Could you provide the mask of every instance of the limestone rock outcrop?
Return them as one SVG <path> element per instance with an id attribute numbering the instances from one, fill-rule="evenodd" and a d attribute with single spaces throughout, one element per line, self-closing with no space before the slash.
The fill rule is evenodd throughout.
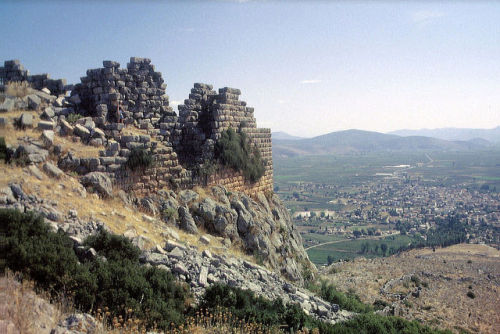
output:
<path id="1" fill-rule="evenodd" d="M 221 186 L 215 186 L 208 189 L 208 195 L 203 197 L 190 190 L 183 191 L 177 194 L 173 192 L 163 192 L 150 198 L 158 207 L 161 212 L 169 212 L 163 215 L 164 221 L 192 233 L 201 228 L 216 236 L 223 237 L 231 244 L 241 245 L 248 254 L 254 256 L 259 262 L 280 273 L 290 280 L 302 285 L 304 272 L 314 273 L 315 269 L 309 260 L 303 248 L 300 235 L 293 224 L 287 210 L 277 195 L 271 195 L 267 197 L 260 192 L 254 200 L 244 193 L 236 192 L 230 192 Z M 178 217 L 172 217 L 171 212 L 178 212 Z"/>

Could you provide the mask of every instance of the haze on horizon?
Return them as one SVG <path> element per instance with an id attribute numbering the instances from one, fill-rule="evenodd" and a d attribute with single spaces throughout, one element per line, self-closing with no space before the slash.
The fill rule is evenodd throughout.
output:
<path id="1" fill-rule="evenodd" d="M 173 108 L 186 98 L 194 82 L 211 83 L 216 88 L 227 86 L 241 88 L 243 100 L 254 107 L 259 126 L 306 137 L 352 128 L 383 132 L 404 129 L 452 127 L 493 128 L 500 124 L 500 2 L 459 3 L 431 1 L 404 3 L 391 2 L 241 1 L 156 2 L 122 1 L 97 2 L 77 1 L 16 2 L 4 1 L 0 3 L 0 28 L 4 33 L 0 49 L 0 60 L 19 59 L 33 74 L 50 73 L 53 78 L 67 77 L 69 83 L 77 83 L 87 69 L 101 67 L 104 59 L 118 60 L 124 68 L 130 56 L 148 57 L 163 74 Z"/>

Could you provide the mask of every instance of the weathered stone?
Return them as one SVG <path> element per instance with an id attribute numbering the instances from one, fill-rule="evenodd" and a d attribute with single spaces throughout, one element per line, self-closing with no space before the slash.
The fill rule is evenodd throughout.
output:
<path id="1" fill-rule="evenodd" d="M 54 131 L 50 130 L 44 130 L 42 133 L 41 138 L 43 141 L 45 145 L 45 147 L 49 147 L 53 145 L 54 143 Z"/>
<path id="2" fill-rule="evenodd" d="M 210 238 L 206 235 L 204 235 L 200 237 L 199 240 L 202 243 L 206 245 L 210 244 Z"/>
<path id="3" fill-rule="evenodd" d="M 41 116 L 41 118 L 47 120 L 51 120 L 54 116 L 55 118 L 55 113 L 53 109 L 50 107 L 46 107 L 44 111 Z"/>
<path id="4" fill-rule="evenodd" d="M 180 206 L 178 210 L 180 221 L 180 228 L 190 233 L 194 234 L 198 233 L 198 229 L 195 222 L 188 209 L 184 207 Z"/>
<path id="5" fill-rule="evenodd" d="M 172 240 L 167 240 L 167 241 L 164 248 L 168 251 L 170 252 L 171 251 L 175 248 L 180 248 L 178 249 L 184 250 L 187 248 L 181 244 L 176 242 Z"/>
<path id="6" fill-rule="evenodd" d="M 43 175 L 36 165 L 29 165 L 28 168 L 29 172 L 38 179 L 41 180 L 43 179 Z"/>
<path id="7" fill-rule="evenodd" d="M 14 194 L 14 193 L 11 188 L 12 186 L 8 187 L 6 187 L 0 188 L 0 204 L 12 204 L 16 202 L 16 197 Z"/>
<path id="8" fill-rule="evenodd" d="M 65 173 L 56 166 L 49 162 L 46 162 L 43 166 L 43 170 L 50 176 L 52 177 L 59 178 Z"/>
<path id="9" fill-rule="evenodd" d="M 33 117 L 31 113 L 24 113 L 20 116 L 19 123 L 22 128 L 28 127 L 32 127 L 33 125 Z"/>
<path id="10" fill-rule="evenodd" d="M 38 128 L 44 130 L 53 130 L 55 126 L 55 123 L 51 121 L 40 121 L 38 124 Z"/>
<path id="11" fill-rule="evenodd" d="M 178 201 L 184 205 L 188 205 L 190 202 L 195 201 L 198 199 L 199 195 L 195 192 L 194 191 L 187 189 L 189 190 L 182 190 L 178 195 Z"/>
<path id="12" fill-rule="evenodd" d="M 111 181 L 107 175 L 103 173 L 99 172 L 91 172 L 82 177 L 80 181 L 86 187 L 91 187 L 102 196 L 107 197 L 112 197 L 112 185 Z"/>
<path id="13" fill-rule="evenodd" d="M 172 269 L 173 272 L 182 275 L 187 275 L 189 272 L 185 266 L 181 263 L 177 263 Z"/>
<path id="14" fill-rule="evenodd" d="M 60 121 L 61 129 L 61 134 L 66 135 L 72 135 L 74 130 L 73 126 L 71 126 L 66 120 L 62 120 Z"/>
<path id="15" fill-rule="evenodd" d="M 35 145 L 31 144 L 22 144 L 24 145 L 19 145 L 14 154 L 14 158 L 19 159 L 27 159 L 27 162 L 34 163 L 44 162 L 46 159 L 49 153 L 46 149 L 43 149 Z"/>
<path id="16" fill-rule="evenodd" d="M 25 198 L 25 195 L 20 184 L 14 183 L 15 184 L 10 184 L 10 188 L 12 192 L 16 199 L 21 200 Z"/>
<path id="17" fill-rule="evenodd" d="M 82 101 L 81 100 L 79 95 L 77 94 L 70 96 L 70 101 L 75 104 L 77 104 L 75 105 L 81 104 Z"/>
<path id="18" fill-rule="evenodd" d="M 88 139 L 90 136 L 90 131 L 86 128 L 83 126 L 79 124 L 76 124 L 73 130 L 73 133 L 79 137 L 83 139 Z"/>
<path id="19" fill-rule="evenodd" d="M 40 97 L 35 94 L 32 94 L 27 96 L 28 105 L 30 109 L 34 110 L 38 110 L 42 102 L 40 98 Z"/>
<path id="20" fill-rule="evenodd" d="M 3 112 L 8 112 L 12 111 L 15 107 L 15 100 L 16 99 L 7 97 L 0 105 L 0 113 Z"/>
<path id="21" fill-rule="evenodd" d="M 171 257 L 179 259 L 183 257 L 185 255 L 183 250 L 178 247 L 173 248 L 168 254 Z"/>
<path id="22" fill-rule="evenodd" d="M 201 287 L 203 287 L 207 286 L 208 282 L 207 275 L 208 277 L 208 268 L 204 266 L 203 266 L 200 271 L 199 278 L 198 277 L 198 282 Z"/>

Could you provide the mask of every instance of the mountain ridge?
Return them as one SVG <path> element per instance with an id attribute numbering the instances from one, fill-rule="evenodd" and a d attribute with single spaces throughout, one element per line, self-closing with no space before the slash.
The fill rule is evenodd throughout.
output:
<path id="1" fill-rule="evenodd" d="M 500 143 L 500 126 L 489 129 L 471 128 L 458 128 L 450 127 L 429 129 L 425 128 L 413 130 L 411 129 L 403 129 L 389 132 L 386 134 L 393 134 L 403 136 L 410 136 L 419 135 L 447 140 L 470 140 L 478 138 L 490 141 L 496 143 Z"/>
<path id="2" fill-rule="evenodd" d="M 339 154 L 360 153 L 402 151 L 435 151 L 450 150 L 455 151 L 479 149 L 485 149 L 491 147 L 491 143 L 485 140 L 455 141 L 449 141 L 436 138 L 421 136 L 409 136 L 405 137 L 393 134 L 387 134 L 371 131 L 353 129 L 338 131 L 311 138 L 296 140 L 289 140 L 273 139 L 273 153 L 278 156 L 308 155 L 313 154 L 321 155 L 324 154 Z"/>

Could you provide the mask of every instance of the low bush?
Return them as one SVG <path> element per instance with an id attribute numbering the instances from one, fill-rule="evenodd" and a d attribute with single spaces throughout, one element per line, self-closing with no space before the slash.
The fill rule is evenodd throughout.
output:
<path id="1" fill-rule="evenodd" d="M 146 148 L 133 148 L 131 151 L 129 156 L 125 164 L 127 168 L 133 171 L 140 170 L 144 170 L 153 166 L 153 153 L 149 150 L 144 149 Z"/>
<path id="2" fill-rule="evenodd" d="M 318 292 L 319 296 L 327 301 L 331 303 L 338 304 L 341 309 L 345 309 L 351 311 L 360 313 L 364 313 L 372 311 L 372 307 L 361 302 L 358 296 L 352 293 L 348 294 L 343 293 L 337 290 L 334 286 L 323 281 Z"/>
<path id="3" fill-rule="evenodd" d="M 277 327 L 281 325 L 285 325 L 296 330 L 306 326 L 311 327 L 314 323 L 313 319 L 307 316 L 298 305 L 294 304 L 285 305 L 280 298 L 273 301 L 267 299 L 259 296 L 255 296 L 253 292 L 219 284 L 215 284 L 207 289 L 198 308 L 214 312 L 221 308 L 228 311 L 237 318 L 248 323 L 251 322 L 259 323 L 271 327 Z"/>
<path id="4" fill-rule="evenodd" d="M 83 117 L 81 114 L 75 113 L 70 113 L 66 118 L 67 122 L 71 124 L 75 124 L 79 119 Z"/>
<path id="5" fill-rule="evenodd" d="M 12 157 L 10 156 L 12 155 L 10 150 L 7 147 L 4 137 L 0 137 L 0 160 L 2 160 L 6 163 L 8 163 L 10 162 Z"/>
<path id="6" fill-rule="evenodd" d="M 415 334 L 419 333 L 428 334 L 452 334 L 448 331 L 437 330 L 422 325 L 415 321 L 410 321 L 392 316 L 387 317 L 371 313 L 363 313 L 348 321 L 332 325 L 313 318 L 305 313 L 298 304 L 284 304 L 280 299 L 271 301 L 261 297 L 257 297 L 250 291 L 216 284 L 206 290 L 199 307 L 198 314 L 204 309 L 211 313 L 217 313 L 222 309 L 226 312 L 247 323 L 257 322 L 271 328 L 286 327 L 290 330 L 316 329 L 318 333 L 333 334 L 375 334 L 396 333 Z"/>
<path id="7" fill-rule="evenodd" d="M 241 171 L 247 180 L 254 182 L 258 181 L 264 174 L 265 168 L 258 149 L 252 149 L 248 140 L 244 132 L 240 133 L 236 133 L 231 127 L 222 133 L 222 137 L 217 141 L 215 150 L 217 158 L 221 161 L 223 165 L 228 166 L 237 171 Z"/>
<path id="8" fill-rule="evenodd" d="M 72 240 L 60 230 L 56 233 L 52 232 L 41 216 L 30 213 L 22 213 L 16 210 L 0 209 L 0 218 L 1 230 L 5 232 L 0 235 L 1 254 L 8 268 L 21 273 L 34 280 L 39 287 L 47 290 L 54 296 L 61 294 L 73 297 L 75 305 L 78 309 L 87 312 L 108 306 L 111 316 L 127 316 L 127 309 L 132 309 L 136 317 L 142 319 L 148 328 L 156 326 L 161 329 L 167 329 L 171 323 L 178 324 L 183 323 L 186 298 L 190 296 L 187 287 L 176 283 L 171 273 L 154 267 L 140 266 L 139 259 L 140 251 L 128 239 L 101 231 L 97 235 L 87 238 L 84 243 L 88 247 L 92 247 L 97 251 L 98 257 L 79 260 L 73 249 Z"/>

